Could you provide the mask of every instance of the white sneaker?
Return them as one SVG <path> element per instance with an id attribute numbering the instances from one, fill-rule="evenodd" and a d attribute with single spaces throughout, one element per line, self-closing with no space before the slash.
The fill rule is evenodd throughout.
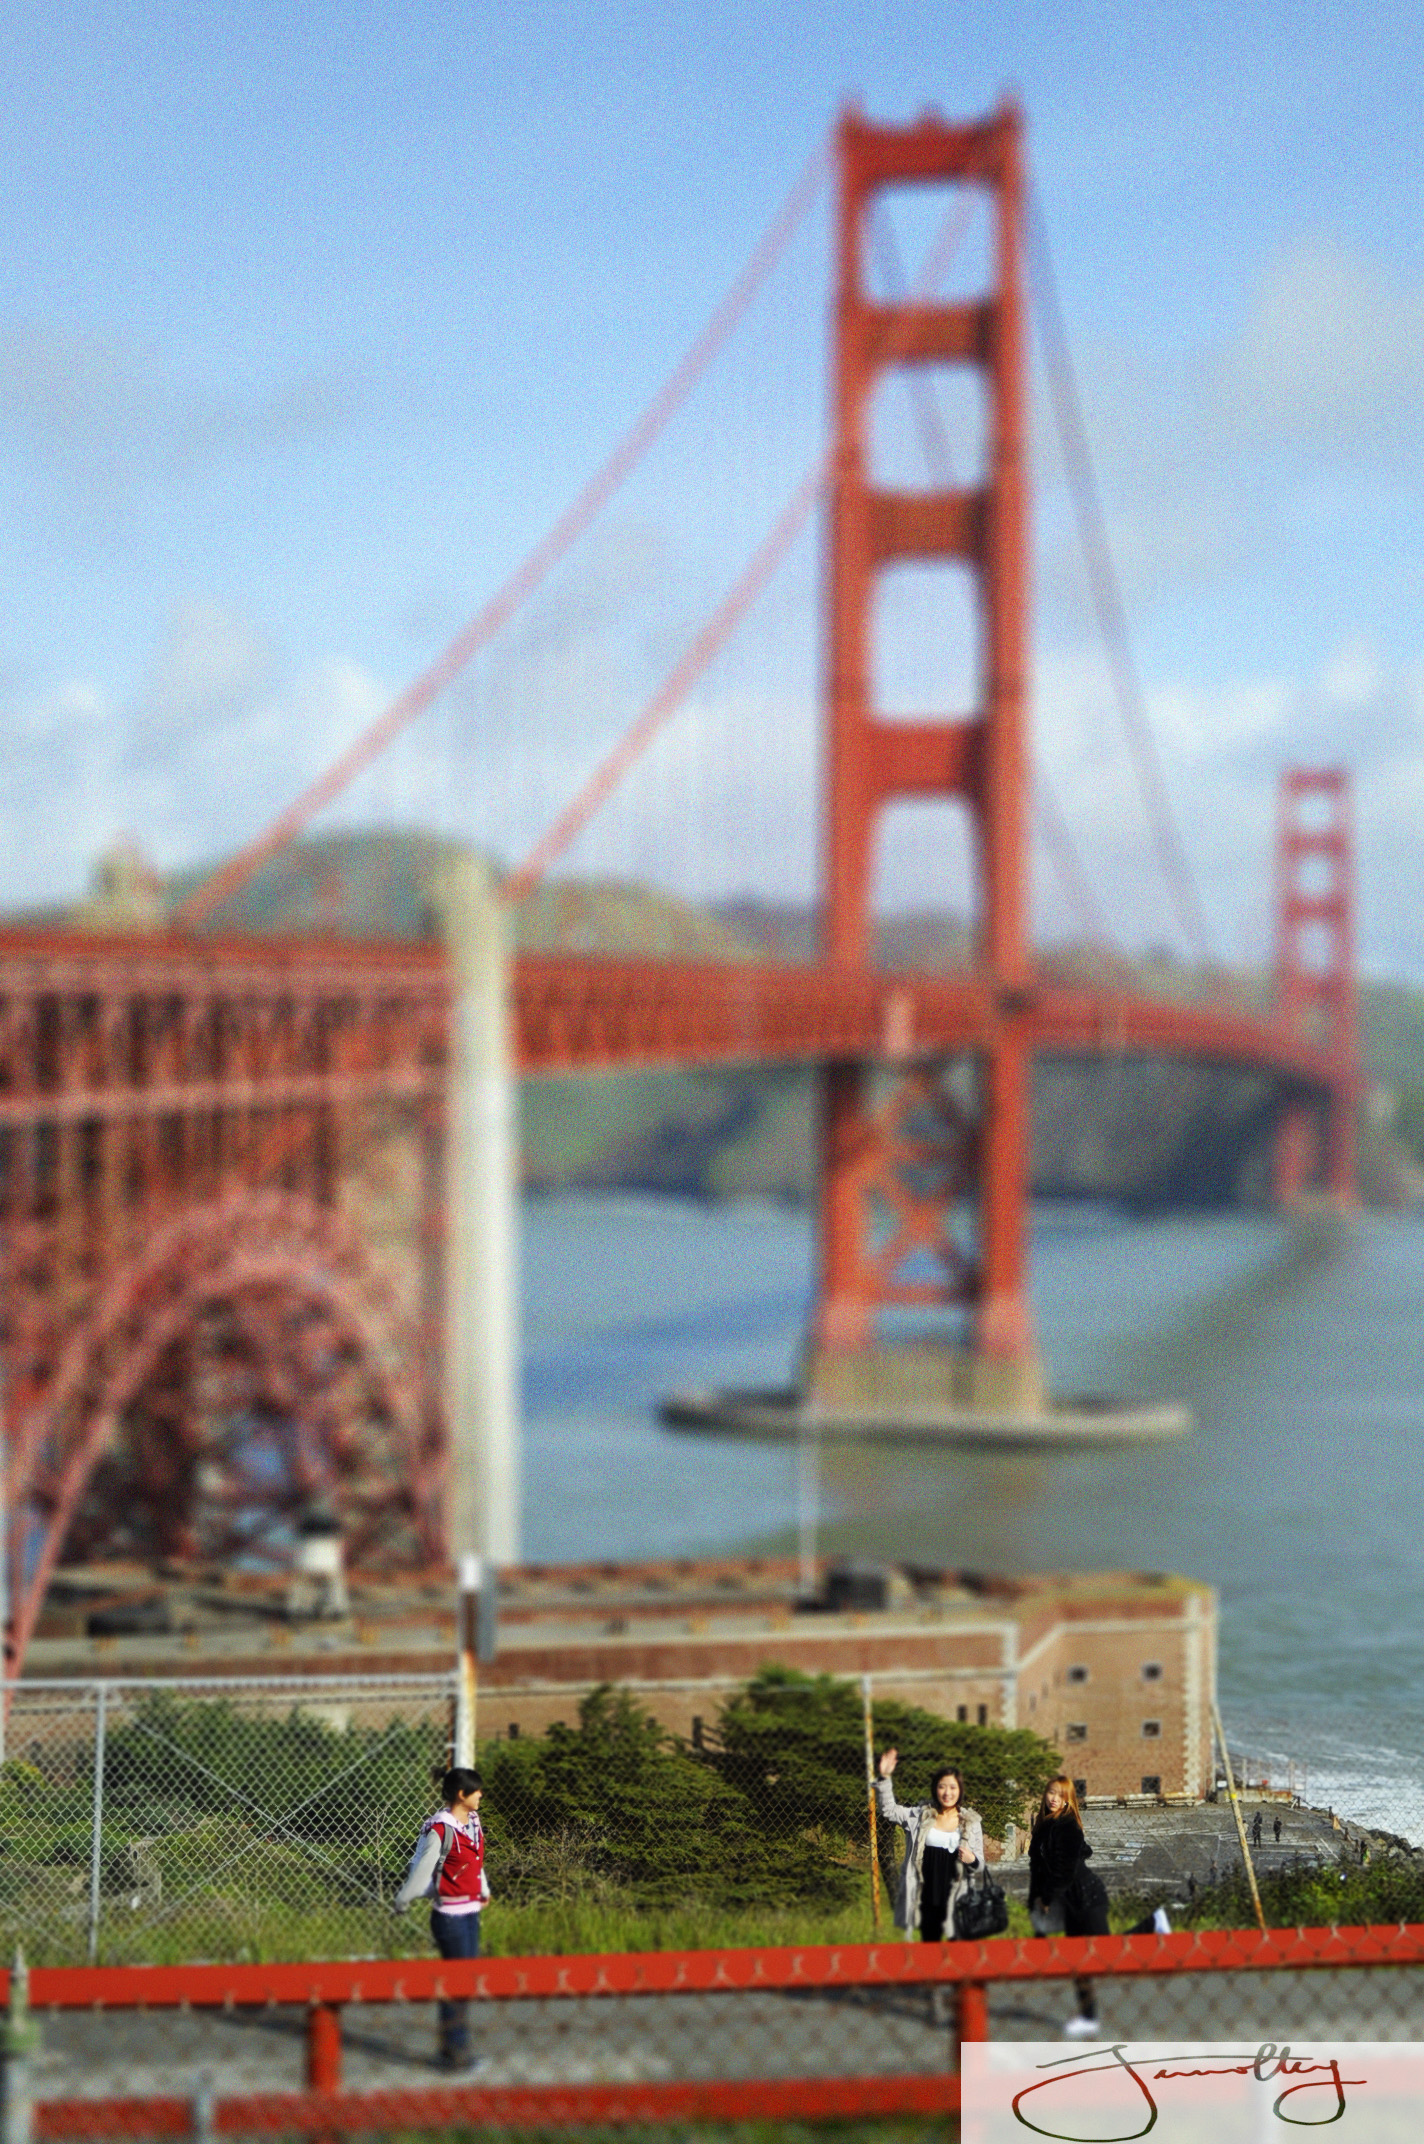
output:
<path id="1" fill-rule="evenodd" d="M 1069 2018 L 1062 2028 L 1063 2036 L 1071 2039 L 1101 2038 L 1099 2020 L 1079 2014 Z"/>
<path id="2" fill-rule="evenodd" d="M 1160 1906 L 1153 1911 L 1153 1925 L 1155 1932 L 1161 1935 L 1171 1934 L 1172 1928 L 1167 1911 L 1164 1907 Z"/>

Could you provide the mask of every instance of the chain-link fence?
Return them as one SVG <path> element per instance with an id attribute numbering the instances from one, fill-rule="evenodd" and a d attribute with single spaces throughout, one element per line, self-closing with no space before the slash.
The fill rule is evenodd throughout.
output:
<path id="1" fill-rule="evenodd" d="M 448 1749 L 451 1702 L 447 1678 L 16 1685 L 10 1693 L 0 1791 L 0 1942 L 39 1963 L 321 1956 L 387 1952 L 403 1932 L 389 1911 L 418 1827 L 433 1804 L 431 1774 Z"/>
<path id="2" fill-rule="evenodd" d="M 44 1965 L 427 1955 L 424 1914 L 397 1915 L 392 1904 L 453 1744 L 454 1678 L 424 1677 L 19 1684 L 10 1689 L 0 1790 L 0 1952 Z M 514 1734 L 501 1701 L 502 1731 L 479 1739 L 492 1909 L 483 1917 L 486 1952 L 519 1955 L 862 1941 L 890 1933 L 905 1834 L 894 1824 L 872 1826 L 866 1780 L 867 1710 L 872 1747 L 897 1746 L 896 1798 L 918 1804 L 940 1765 L 957 1765 L 983 1822 L 987 1856 L 1007 1895 L 1010 1937 L 1029 1935 L 1026 1817 L 1060 1754 L 1033 1734 L 943 1718 L 871 1683 L 766 1669 L 749 1683 L 706 1692 L 687 1735 L 660 1726 L 657 1712 L 687 1711 L 687 1690 L 654 1684 L 589 1691 L 540 1733 Z M 1406 1830 L 1368 1821 L 1362 1810 L 1410 1824 L 1408 1756 L 1380 1738 L 1335 1747 L 1301 1736 L 1252 1741 L 1232 1731 L 1233 1774 L 1241 1795 L 1194 1803 L 1144 1796 L 1086 1803 L 1085 1826 L 1118 1930 L 1164 1906 L 1174 1927 L 1254 1926 L 1248 1857 L 1268 1926 L 1424 1922 L 1424 1859 Z"/>
<path id="3" fill-rule="evenodd" d="M 426 1948 L 422 1917 L 391 1910 L 422 1821 L 439 1803 L 435 1782 L 451 1759 L 454 1678 L 302 1679 L 20 1684 L 10 1690 L 0 1791 L 0 1944 L 41 1964 L 399 1955 Z M 683 1737 L 658 1724 L 658 1686 L 590 1691 L 541 1733 L 480 1738 L 488 1872 L 497 1910 L 487 1915 L 486 1941 L 507 1954 L 862 1939 L 889 1925 L 897 1835 L 882 1829 L 872 1852 L 865 1765 L 865 1693 L 859 1683 L 766 1670 L 748 1686 L 726 1686 Z M 1054 1764 L 1049 1747 L 1030 1734 L 947 1721 L 901 1700 L 882 1704 L 876 1729 L 898 1745 L 918 1798 L 939 1762 L 965 1769 L 995 1855 Z"/>

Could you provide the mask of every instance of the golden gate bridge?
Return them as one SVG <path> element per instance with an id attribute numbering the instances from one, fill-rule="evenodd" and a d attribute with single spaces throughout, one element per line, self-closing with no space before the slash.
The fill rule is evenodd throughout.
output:
<path id="1" fill-rule="evenodd" d="M 513 1376 L 507 1342 L 467 1329 L 471 1263 L 505 1287 L 489 1186 L 509 1157 L 483 1135 L 505 1052 L 515 1073 L 740 1063 L 811 1063 L 820 1078 L 819 1267 L 806 1356 L 809 1385 L 828 1394 L 892 1390 L 1011 1412 L 1043 1404 L 1026 1275 L 1030 1067 L 1036 1055 L 1168 1054 L 1253 1069 L 1273 1082 L 1280 1196 L 1352 1197 L 1357 1069 L 1350 788 L 1341 768 L 1283 769 L 1276 854 L 1276 999 L 1269 1014 L 1053 981 L 1030 944 L 1025 253 L 1094 597 L 1158 856 L 1185 933 L 1200 949 L 1206 930 L 1128 649 L 1041 226 L 1026 191 L 1020 113 L 1010 104 L 980 123 L 882 127 L 846 112 L 685 360 L 556 526 L 444 653 L 316 783 L 157 931 L 0 931 L 0 1337 L 3 1346 L 9 1662 L 19 1669 L 55 1566 L 120 1554 L 172 1560 L 256 1554 L 314 1500 L 338 1514 L 355 1564 L 392 1571 L 441 1565 L 457 1547 L 512 1555 L 511 1485 L 452 1458 Z M 239 892 L 407 728 L 500 632 L 604 508 L 731 334 L 830 169 L 834 172 L 836 250 L 831 441 L 709 620 L 499 895 L 506 910 L 530 894 L 674 714 L 766 586 L 819 502 L 825 510 L 821 947 L 805 964 L 521 952 L 504 970 L 425 944 L 233 932 L 222 924 Z M 956 801 L 972 826 L 976 906 L 973 962 L 954 973 L 886 972 L 872 964 L 875 833 L 887 806 L 906 798 Z M 906 562 L 951 563 L 973 576 L 980 648 L 977 703 L 943 715 L 892 718 L 876 703 L 870 620 L 880 577 Z M 934 294 L 960 226 L 942 230 L 914 292 L 871 295 L 864 259 L 884 189 L 949 184 L 977 193 L 992 212 L 992 271 L 982 292 L 950 303 Z M 890 373 L 910 378 L 932 478 L 917 490 L 877 482 L 867 452 L 867 405 Z M 986 414 L 983 474 L 955 483 L 927 383 L 944 366 L 982 380 Z M 1102 918 L 1041 770 L 1037 790 L 1050 855 L 1094 938 Z M 925 1322 L 914 1368 L 889 1312 Z M 974 1063 L 972 1098 L 950 1068 Z"/>

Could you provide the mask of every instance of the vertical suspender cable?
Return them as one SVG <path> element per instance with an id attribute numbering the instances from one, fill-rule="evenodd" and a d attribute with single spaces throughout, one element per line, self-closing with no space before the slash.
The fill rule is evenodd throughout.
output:
<path id="1" fill-rule="evenodd" d="M 1085 426 L 1041 209 L 1032 189 L 1026 194 L 1026 235 L 1032 288 L 1050 395 L 1095 607 L 1129 749 L 1146 808 L 1156 850 L 1176 914 L 1191 949 L 1205 962 L 1213 958 L 1212 944 L 1195 881 L 1176 822 L 1129 642 L 1125 611 L 1112 560 L 1103 511 L 1088 450 Z"/>

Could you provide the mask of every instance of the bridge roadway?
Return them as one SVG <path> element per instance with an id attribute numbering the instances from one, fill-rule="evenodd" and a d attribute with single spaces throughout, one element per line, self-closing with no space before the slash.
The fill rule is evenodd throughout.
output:
<path id="1" fill-rule="evenodd" d="M 368 1096 L 427 1096 L 440 1085 L 448 994 L 445 959 L 438 945 L 318 937 L 121 935 L 11 928 L 0 933 L 0 1125 L 116 1115 L 357 1101 Z M 1296 1092 L 1329 1090 L 1339 1071 L 1327 1053 L 1280 1022 L 1193 1004 L 1044 982 L 1007 998 L 973 972 L 939 974 L 777 963 L 719 963 L 529 952 L 513 961 L 513 1046 L 518 1071 L 528 1074 L 753 1062 L 894 1061 L 975 1050 L 1014 1021 L 1035 1054 L 1181 1056 L 1265 1072 Z"/>
<path id="2" fill-rule="evenodd" d="M 1007 1020 L 1020 1021 L 1027 1044 L 1035 1053 L 1073 1055 L 1128 1054 L 1183 1056 L 1277 1074 L 1292 1085 L 1324 1090 L 1336 1075 L 1328 1055 L 1273 1021 L 1142 996 L 1041 984 L 1008 998 L 971 972 L 941 975 L 813 965 L 704 963 L 526 954 L 515 962 L 514 1011 L 517 1063 L 526 1073 L 634 1065 L 899 1059 L 969 1051 L 988 1043 Z"/>

